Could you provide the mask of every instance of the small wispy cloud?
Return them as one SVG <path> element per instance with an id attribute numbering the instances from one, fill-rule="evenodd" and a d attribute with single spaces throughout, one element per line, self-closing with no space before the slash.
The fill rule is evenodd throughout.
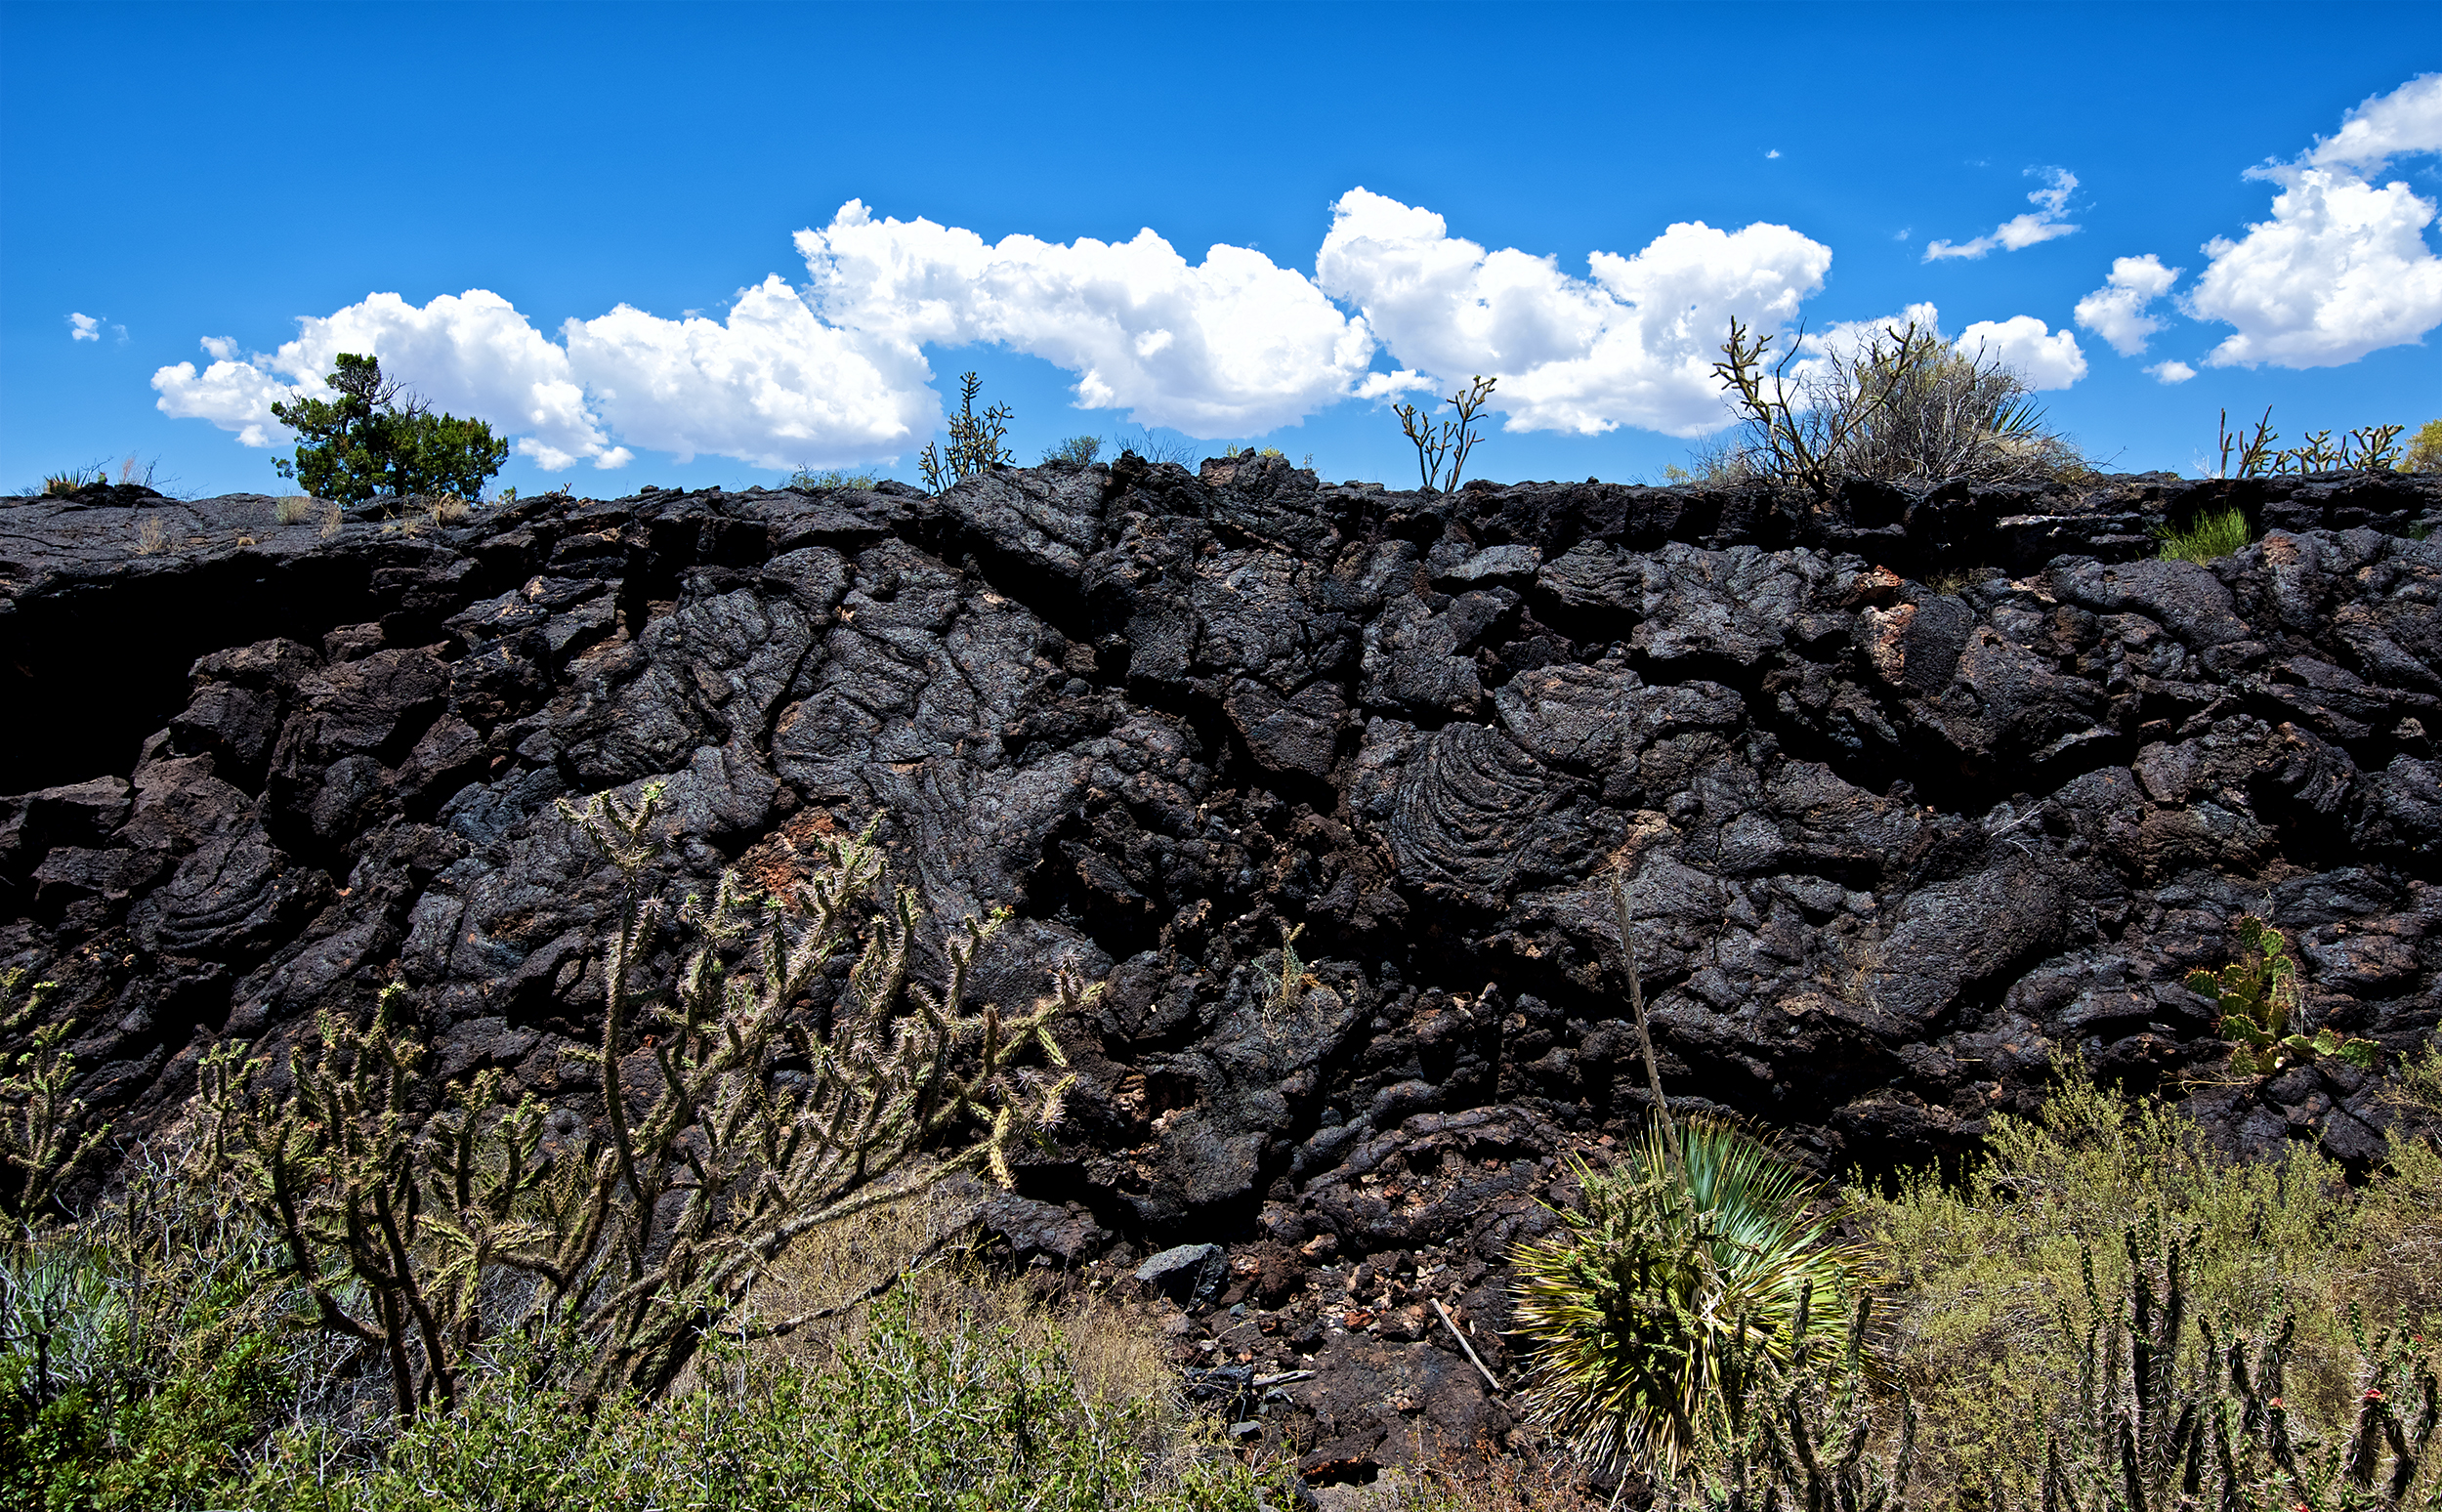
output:
<path id="1" fill-rule="evenodd" d="M 66 318 L 71 327 L 71 340 L 99 342 L 101 319 L 79 313 L 70 313 Z"/>
<path id="2" fill-rule="evenodd" d="M 2104 286 L 2080 299 L 2075 309 L 2076 323 L 2099 335 L 2123 356 L 2137 356 L 2145 350 L 2148 338 L 2166 322 L 2146 313 L 2149 305 L 2168 292 L 2182 270 L 2165 267 L 2157 255 L 2149 253 L 2142 256 L 2116 258 Z"/>
<path id="3" fill-rule="evenodd" d="M 2068 200 L 2080 183 L 2075 175 L 2062 168 L 2027 169 L 2027 173 L 2044 175 L 2046 186 L 2029 193 L 2027 199 L 2039 208 L 2006 221 L 1991 232 L 1960 244 L 1938 239 L 1929 243 L 1924 254 L 1925 261 L 1955 258 L 1979 259 L 1995 249 L 2015 251 L 2074 233 L 2082 228 L 2064 221 Z"/>
<path id="4" fill-rule="evenodd" d="M 1778 159 L 1783 155 L 1778 148 L 1771 148 L 1765 153 L 1766 159 Z"/>
<path id="5" fill-rule="evenodd" d="M 2197 376 L 2196 369 L 2183 361 L 2171 359 L 2142 369 L 2163 385 L 2175 385 L 2189 381 Z"/>

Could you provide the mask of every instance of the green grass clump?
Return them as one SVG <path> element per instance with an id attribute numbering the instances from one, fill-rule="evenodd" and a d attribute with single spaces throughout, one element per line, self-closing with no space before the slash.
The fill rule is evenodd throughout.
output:
<path id="1" fill-rule="evenodd" d="M 2162 560 L 2177 560 L 2203 564 L 2233 555 L 2254 539 L 2243 510 L 2235 507 L 2226 510 L 2200 514 L 2184 525 L 2167 525 L 2156 532 L 2161 541 L 2160 556 Z"/>

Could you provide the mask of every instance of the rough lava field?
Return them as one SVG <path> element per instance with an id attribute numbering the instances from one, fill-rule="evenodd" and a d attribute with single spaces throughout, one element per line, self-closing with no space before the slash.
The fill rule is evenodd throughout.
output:
<path id="1" fill-rule="evenodd" d="M 86 1098 L 125 1143 L 171 1129 L 217 1039 L 287 1042 L 403 978 L 441 1077 L 499 1065 L 574 1125 L 598 1095 L 558 1055 L 597 1022 L 613 876 L 554 809 L 558 797 L 665 779 L 674 898 L 734 865 L 778 881 L 806 838 L 883 814 L 896 870 L 939 916 L 1010 906 L 984 995 L 1028 1002 L 1064 960 L 1109 983 L 1093 1016 L 1064 1029 L 1081 1082 L 1068 1120 L 985 1219 L 1007 1261 L 1127 1281 L 1153 1255 L 1182 1364 L 1208 1394 L 1280 1393 L 1318 1481 L 1499 1436 L 1509 1420 L 1431 1304 L 1442 1304 L 1501 1371 L 1506 1248 L 1546 1222 L 1566 1154 L 1631 1135 L 1646 1110 L 1606 875 L 1624 867 L 1668 1096 L 1768 1124 L 1823 1172 L 1880 1171 L 1967 1150 L 1994 1110 L 2032 1111 L 2057 1052 L 2146 1089 L 2223 1051 L 2183 973 L 2230 959 L 2237 914 L 2263 912 L 2295 936 L 2311 1017 L 2402 1050 L 2431 1035 L 2442 992 L 2442 477 L 2360 473 L 2217 483 L 2127 475 L 2062 488 L 1851 488 L 1823 508 L 1750 490 L 1478 482 L 1450 496 L 1326 484 L 1276 458 L 1215 459 L 1195 474 L 1126 456 L 1117 465 L 996 471 L 931 498 L 910 489 L 526 498 L 453 525 L 275 524 L 268 496 L 181 501 L 130 487 L 0 504 L 0 962 L 57 980 Z M 2363 1074 L 2333 1063 L 2182 1095 L 2217 1141 L 2255 1154 L 2304 1139 L 2360 1167 L 2379 1154 L 2386 1113 Z M 2156 560 L 2151 526 L 2235 503 L 2268 533 L 2211 567 Z M 1291 925 L 1305 974 L 1281 994 L 1282 927 Z"/>

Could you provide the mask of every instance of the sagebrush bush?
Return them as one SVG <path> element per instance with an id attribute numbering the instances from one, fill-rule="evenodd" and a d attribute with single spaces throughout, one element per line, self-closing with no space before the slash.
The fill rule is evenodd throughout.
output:
<path id="1" fill-rule="evenodd" d="M 2442 472 L 2442 419 L 2434 419 L 2424 423 L 2416 430 L 2394 467 L 2401 472 L 2431 473 Z"/>
<path id="2" fill-rule="evenodd" d="M 1712 366 L 1745 422 L 1735 441 L 1699 460 L 1708 482 L 1756 476 L 1829 499 L 1845 478 L 1991 483 L 2075 477 L 2089 470 L 2073 443 L 2045 426 L 2024 376 L 1987 355 L 1958 352 L 1934 330 L 1916 324 L 1876 334 L 1851 353 L 1832 352 L 1799 365 L 1802 332 L 1776 360 L 1769 357 L 1775 337 L 1755 334 L 1734 319 L 1722 361 Z"/>
<path id="3" fill-rule="evenodd" d="M 1092 435 L 1078 435 L 1067 439 L 1045 448 L 1041 457 L 1041 463 L 1065 462 L 1080 466 L 1090 465 L 1097 460 L 1103 443 L 1100 438 Z"/>

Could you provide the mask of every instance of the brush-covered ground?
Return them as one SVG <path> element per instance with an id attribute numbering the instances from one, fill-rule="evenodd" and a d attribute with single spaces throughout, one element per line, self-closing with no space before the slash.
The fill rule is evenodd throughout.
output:
<path id="1" fill-rule="evenodd" d="M 742 1323 L 856 1304 L 785 1338 L 715 1344 L 664 1400 L 615 1399 L 587 1413 L 513 1345 L 495 1351 L 460 1410 L 400 1426 L 375 1364 L 290 1317 L 300 1299 L 274 1246 L 221 1195 L 162 1155 L 136 1162 L 124 1193 L 83 1221 L 9 1246 L 0 1366 L 0 1502 L 24 1508 L 1259 1508 L 1313 1504 L 1292 1461 L 1248 1427 L 1284 1406 L 1179 1367 L 1180 1348 L 1130 1285 L 1003 1268 L 932 1241 L 958 1229 L 972 1198 L 946 1194 L 825 1230 L 793 1251 Z M 2174 1384 L 2227 1371 L 2227 1344 L 2290 1339 L 2272 1406 L 2286 1413 L 2295 1465 L 2245 1464 L 2249 1507 L 2432 1506 L 2442 1449 L 2419 1454 L 2402 1497 L 2384 1496 L 2397 1464 L 2385 1458 L 2371 1490 L 2350 1486 L 2348 1454 L 2379 1354 L 2412 1389 L 2442 1321 L 2442 1151 L 2427 1137 L 2395 1131 L 2387 1161 L 2359 1183 L 2304 1141 L 2280 1161 L 2232 1161 L 2158 1099 L 2126 1097 L 2069 1067 L 2039 1119 L 1998 1118 L 1984 1154 L 1949 1175 L 1930 1169 L 1849 1193 L 1848 1234 L 1872 1245 L 1881 1277 L 1874 1316 L 1889 1381 L 1865 1395 L 1863 1455 L 1888 1467 L 1914 1415 L 1911 1474 L 1890 1504 L 1924 1508 L 2046 1506 L 2045 1464 L 2055 1453 L 2078 1504 L 2129 1510 L 2111 1433 L 2134 1393 L 2122 1389 L 2132 1285 L 2142 1270 L 2163 1306 L 2164 1257 L 2179 1248 L 2186 1314 L 2223 1343 L 2210 1361 L 2191 1344 L 2170 1365 Z M 1666 1488 L 1589 1472 L 1530 1423 L 1501 1444 L 1418 1446 L 1423 1471 L 1319 1490 L 1323 1505 L 1404 1512 L 1719 1501 L 1702 1467 Z M 2397 1097 L 2427 1114 L 2442 1113 L 2442 1055 L 2430 1051 L 2399 1075 Z M 881 1295 L 859 1301 L 928 1249 L 931 1255 Z M 2397 1414 L 2413 1436 L 2421 1405 L 2411 1390 Z"/>

